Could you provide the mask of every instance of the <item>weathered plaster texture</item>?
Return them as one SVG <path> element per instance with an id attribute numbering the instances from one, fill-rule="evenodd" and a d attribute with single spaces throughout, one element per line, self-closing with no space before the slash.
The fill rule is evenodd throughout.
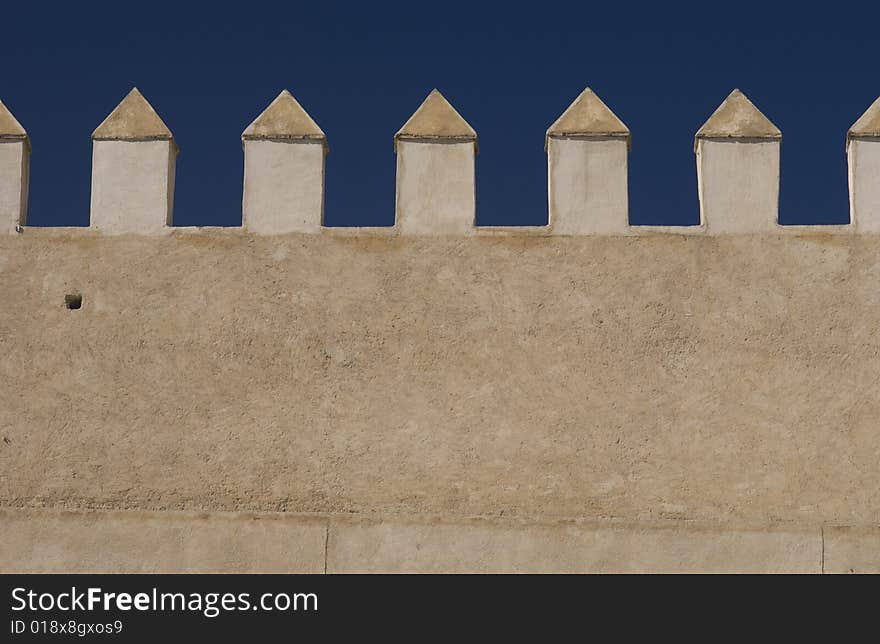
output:
<path id="1" fill-rule="evenodd" d="M 212 573 L 319 573 L 324 571 L 327 522 L 308 518 L 288 519 L 282 516 L 257 517 L 217 514 L 118 512 L 61 512 L 0 510 L 0 571 L 7 573 L 38 573 L 57 572 L 80 573 Z"/>
<path id="2" fill-rule="evenodd" d="M 29 143 L 25 140 L 12 140 L 0 138 L 0 234 L 15 233 L 16 226 L 26 224 L 27 203 L 29 176 Z"/>
<path id="3" fill-rule="evenodd" d="M 243 140 L 286 140 L 317 141 L 326 145 L 326 137 L 323 131 L 292 95 L 288 90 L 283 90 L 270 104 L 245 130 L 242 135 Z"/>
<path id="4" fill-rule="evenodd" d="M 438 90 L 434 88 L 420 106 L 395 135 L 395 148 L 399 140 L 470 141 L 476 142 L 477 138 L 476 132 Z"/>
<path id="5" fill-rule="evenodd" d="M 701 221 L 705 225 L 708 234 L 729 234 L 772 233 L 778 227 L 778 217 L 780 163 L 780 142 L 771 140 L 750 140 L 734 139 L 726 140 L 698 139 L 696 146 L 697 171 Z"/>
<path id="6" fill-rule="evenodd" d="M 880 381 L 880 236 L 846 236 L 382 238 L 303 235 L 260 237 L 221 232 L 117 237 L 29 229 L 0 243 L 0 459 L 0 503 L 7 506 L 406 514 L 707 520 L 728 526 L 755 521 L 806 526 L 880 524 L 876 382 Z M 82 293 L 82 309 L 65 309 L 66 293 Z"/>
<path id="7" fill-rule="evenodd" d="M 625 125 L 590 88 L 586 88 L 548 129 L 546 137 L 599 136 L 620 137 L 628 140 L 630 135 L 629 129 Z"/>
<path id="8" fill-rule="evenodd" d="M 328 573 L 343 573 L 678 573 L 697 572 L 818 573 L 821 565 L 821 538 L 818 531 L 798 531 L 770 529 L 720 531 L 685 525 L 670 527 L 587 525 L 578 524 L 536 525 L 495 524 L 483 521 L 462 524 L 397 522 L 343 523 L 331 526 L 328 541 Z"/>
<path id="9" fill-rule="evenodd" d="M 836 574 L 849 573 L 867 573 L 876 574 L 880 573 L 880 528 L 875 527 L 826 527 L 823 531 L 823 572 Z"/>
<path id="10" fill-rule="evenodd" d="M 155 110 L 135 86 L 126 96 L 111 112 L 94 131 L 92 135 L 92 140 L 141 141 L 173 140 L 172 133 Z"/>
<path id="11" fill-rule="evenodd" d="M 611 521 L 550 521 L 526 522 L 495 517 L 475 519 L 428 516 L 416 517 L 388 516 L 371 518 L 331 515 L 109 511 L 0 510 L 0 572 L 408 572 L 504 572 L 519 573 L 600 572 L 822 572 L 823 561 L 854 562 L 860 571 L 876 569 L 876 557 L 870 559 L 870 540 L 833 537 L 824 540 L 821 529 L 784 528 L 768 526 L 728 529 L 685 522 L 634 524 Z M 862 552 L 859 563 L 850 556 Z"/>
<path id="12" fill-rule="evenodd" d="M 880 137 L 871 139 L 852 139 L 848 142 L 847 151 L 850 193 L 850 208 L 851 222 L 857 232 L 880 233 Z"/>
<path id="13" fill-rule="evenodd" d="M 607 234 L 627 234 L 629 225 L 628 214 L 627 162 L 628 152 L 628 142 L 621 138 L 551 138 L 547 142 L 548 165 L 549 223 L 553 233 L 563 235 Z"/>
<path id="14" fill-rule="evenodd" d="M 435 236 L 472 234 L 475 222 L 476 211 L 475 174 L 475 142 L 414 141 L 397 140 L 396 223 L 402 235 L 418 235 Z"/>
<path id="15" fill-rule="evenodd" d="M 397 159 L 396 190 L 396 224 L 401 234 L 432 236 L 473 234 L 476 214 L 475 159 L 477 152 L 477 134 L 448 101 L 435 88 L 395 135 L 394 142 Z"/>
<path id="16" fill-rule="evenodd" d="M 775 233 L 778 227 L 778 216 L 781 132 L 740 90 L 734 89 L 696 133 L 695 144 L 701 223 L 709 234 L 738 234 Z"/>
<path id="17" fill-rule="evenodd" d="M 90 224 L 102 233 L 116 235 L 126 233 L 149 235 L 161 234 L 171 225 L 173 216 L 173 202 L 177 148 L 173 141 L 164 140 L 146 141 L 94 140 L 93 147 Z"/>
<path id="18" fill-rule="evenodd" d="M 878 97 L 859 118 L 851 127 L 848 132 L 848 138 L 880 138 L 880 97 Z"/>
<path id="19" fill-rule="evenodd" d="M 696 133 L 696 138 L 778 140 L 782 138 L 781 132 L 739 89 L 734 89 L 725 99 Z"/>
<path id="20" fill-rule="evenodd" d="M 244 140 L 243 226 L 248 230 L 258 234 L 280 234 L 292 232 L 317 232 L 321 227 L 323 214 L 325 145 L 320 141 L 294 141 Z"/>

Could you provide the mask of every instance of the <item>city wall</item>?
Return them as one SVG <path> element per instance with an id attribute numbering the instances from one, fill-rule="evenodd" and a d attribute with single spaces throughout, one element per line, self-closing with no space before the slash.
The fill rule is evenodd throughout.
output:
<path id="1" fill-rule="evenodd" d="M 174 140 L 137 106 L 96 134 L 91 228 L 28 228 L 26 210 L 27 135 L 3 139 L 22 155 L 0 175 L 9 228 L 0 245 L 0 571 L 877 571 L 880 567 L 880 397 L 880 236 L 878 232 L 875 105 L 848 134 L 853 221 L 847 226 L 781 227 L 775 219 L 780 134 L 734 92 L 696 137 L 702 220 L 700 226 L 678 229 L 629 227 L 623 186 L 629 132 L 586 92 L 547 132 L 550 225 L 526 229 L 474 227 L 471 199 L 476 134 L 434 93 L 398 134 L 398 219 L 393 228 L 343 230 L 321 225 L 322 184 L 313 192 L 328 148 L 319 128 L 282 93 L 282 107 L 246 129 L 243 228 L 177 228 L 172 224 Z"/>

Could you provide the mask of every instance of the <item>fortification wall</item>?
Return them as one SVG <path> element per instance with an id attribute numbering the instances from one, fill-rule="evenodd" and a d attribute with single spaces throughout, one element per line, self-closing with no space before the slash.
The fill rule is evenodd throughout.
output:
<path id="1" fill-rule="evenodd" d="M 608 237 L 479 237 L 464 239 L 412 239 L 325 234 L 254 237 L 219 230 L 158 237 L 105 237 L 78 232 L 31 231 L 0 239 L 0 369 L 0 497 L 4 506 L 22 508 L 284 512 L 377 516 L 512 517 L 535 520 L 584 519 L 706 521 L 729 527 L 775 524 L 815 528 L 823 525 L 868 526 L 880 522 L 876 385 L 880 378 L 880 238 L 874 236 Z M 71 311 L 63 304 L 68 293 L 82 294 L 82 308 Z"/>
<path id="2" fill-rule="evenodd" d="M 171 203 L 159 201 L 157 225 L 126 230 L 128 219 L 101 202 L 113 229 L 20 229 L 0 238 L 0 570 L 751 570 L 880 570 L 880 487 L 877 384 L 880 380 L 880 237 L 856 226 L 784 229 L 741 210 L 748 233 L 730 226 L 732 192 L 717 184 L 700 198 L 717 217 L 695 231 L 582 229 L 479 230 L 460 219 L 444 230 L 429 229 L 432 200 L 411 186 L 404 190 L 409 224 L 385 230 L 329 230 L 298 208 L 284 222 L 308 222 L 308 231 L 261 234 L 249 229 L 177 229 L 167 225 Z M 419 172 L 399 178 L 432 184 L 450 151 L 476 145 L 466 130 L 452 132 L 453 141 L 419 143 L 405 125 L 399 147 L 449 145 L 436 158 L 417 150 Z M 618 139 L 613 122 L 602 136 L 600 160 L 619 159 Z M 754 145 L 763 165 L 775 138 L 772 131 Z M 749 182 L 749 169 L 725 152 L 725 164 Z M 156 135 L 148 141 L 173 160 L 174 144 Z M 447 181 L 450 191 L 463 188 L 460 166 Z M 316 162 L 312 152 L 291 155 L 292 164 Z M 138 179 L 124 163 L 113 181 Z M 609 220 L 622 211 L 601 201 Z M 446 131 L 428 118 L 434 137 Z"/>

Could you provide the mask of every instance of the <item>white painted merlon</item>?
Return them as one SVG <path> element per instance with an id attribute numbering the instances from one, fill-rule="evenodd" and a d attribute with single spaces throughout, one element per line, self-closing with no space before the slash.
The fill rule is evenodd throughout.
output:
<path id="1" fill-rule="evenodd" d="M 93 150 L 90 223 L 92 227 L 106 234 L 159 234 L 172 224 L 173 202 L 176 160 L 178 149 L 171 132 L 152 107 L 137 89 L 133 89 L 92 134 Z"/>
<path id="2" fill-rule="evenodd" d="M 396 199 L 396 225 L 402 235 L 460 235 L 473 233 L 475 221 L 475 158 L 477 151 L 477 136 L 475 131 L 448 102 L 436 88 L 428 96 L 419 108 L 396 134 L 394 139 L 397 156 Z"/>
<path id="3" fill-rule="evenodd" d="M 762 233 L 778 231 L 778 220 L 781 132 L 743 93 L 735 89 L 696 133 L 695 147 L 701 220 L 708 234 Z"/>
<path id="4" fill-rule="evenodd" d="M 623 234 L 628 231 L 628 189 L 627 184 L 630 131 L 624 124 L 591 89 L 586 88 L 546 132 L 545 147 L 548 158 L 548 192 L 549 226 L 553 233 L 562 235 Z"/>
<path id="5" fill-rule="evenodd" d="M 17 226 L 26 224 L 29 175 L 30 140 L 25 130 L 3 103 L 0 101 L 0 234 L 16 233 Z"/>
<path id="6" fill-rule="evenodd" d="M 880 233 L 880 98 L 878 98 L 852 126 L 847 135 L 847 151 L 850 204 L 850 221 L 855 231 L 864 232 Z"/>
<path id="7" fill-rule="evenodd" d="M 242 135 L 244 154 L 243 226 L 256 234 L 267 235 L 296 232 L 313 233 L 320 231 L 323 221 L 325 169 L 325 157 L 328 151 L 326 136 L 322 130 L 289 92 L 285 89 L 247 128 Z"/>

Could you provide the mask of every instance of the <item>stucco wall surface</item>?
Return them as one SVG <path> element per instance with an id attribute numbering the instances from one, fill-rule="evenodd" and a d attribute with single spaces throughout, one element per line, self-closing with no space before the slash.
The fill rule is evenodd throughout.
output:
<path id="1" fill-rule="evenodd" d="M 628 141 L 619 137 L 600 140 L 594 138 L 574 139 L 547 138 L 548 165 L 548 191 L 549 221 L 554 233 L 563 235 L 602 234 L 618 234 L 628 232 L 628 196 L 627 167 Z"/>
<path id="2" fill-rule="evenodd" d="M 4 235 L 15 231 L 16 225 L 22 222 L 22 213 L 26 211 L 29 163 L 28 142 L 16 140 L 11 141 L 0 138 L 0 234 Z"/>
<path id="3" fill-rule="evenodd" d="M 178 232 L 162 237 L 105 237 L 86 231 L 27 231 L 0 239 L 0 503 L 12 508 L 234 511 L 550 519 L 699 520 L 718 525 L 762 524 L 867 526 L 880 523 L 880 396 L 880 236 L 756 236 L 526 237 L 410 238 L 325 234 L 258 237 L 231 231 Z M 82 293 L 82 309 L 67 310 L 65 294 Z"/>
<path id="4" fill-rule="evenodd" d="M 777 141 L 709 140 L 697 139 L 697 168 L 701 218 L 710 234 L 772 233 L 777 226 L 779 199 L 781 142 Z"/>
<path id="5" fill-rule="evenodd" d="M 297 141 L 245 140 L 243 144 L 244 152 L 243 227 L 257 234 L 298 233 L 311 233 L 319 231 L 323 216 L 325 147 L 320 140 Z"/>
<path id="6" fill-rule="evenodd" d="M 880 164 L 880 139 L 857 139 L 849 141 L 847 148 L 848 158 L 849 187 L 851 195 L 850 211 L 852 220 L 859 231 L 873 233 L 880 232 Z"/>
<path id="7" fill-rule="evenodd" d="M 136 233 L 141 234 L 159 234 L 173 221 L 173 201 L 177 150 L 173 141 L 167 140 L 134 141 L 118 140 L 99 140 L 93 142 L 92 182 L 90 220 L 92 226 L 106 234 Z"/>
<path id="8" fill-rule="evenodd" d="M 400 140 L 396 142 L 397 158 L 396 217 L 400 230 L 406 235 L 466 235 L 474 232 L 476 203 L 475 182 L 475 143 L 440 141 L 429 142 Z"/>
<path id="9" fill-rule="evenodd" d="M 644 523 L 572 521 L 531 522 L 499 518 L 450 519 L 440 516 L 351 517 L 339 514 L 326 515 L 118 511 L 72 511 L 0 509 L 0 572 L 178 572 L 421 573 L 702 572 L 763 572 L 818 573 L 829 570 L 878 571 L 878 559 L 869 553 L 877 538 L 838 530 L 828 540 L 821 529 L 798 529 L 767 525 L 728 530 L 689 522 Z"/>

